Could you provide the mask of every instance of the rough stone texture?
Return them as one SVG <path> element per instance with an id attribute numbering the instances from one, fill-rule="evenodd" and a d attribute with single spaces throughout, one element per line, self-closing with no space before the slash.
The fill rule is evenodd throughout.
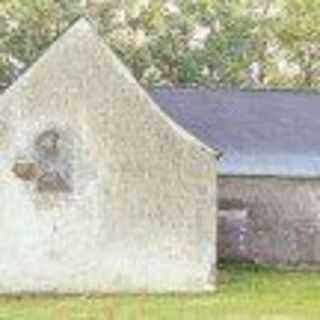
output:
<path id="1" fill-rule="evenodd" d="M 207 148 L 168 119 L 137 84 L 127 70 L 103 43 L 85 20 L 81 20 L 47 51 L 45 55 L 2 96 L 0 102 L 1 112 L 0 175 L 1 186 L 0 195 L 0 293 L 43 292 L 87 292 L 196 291 L 214 289 L 216 254 L 216 181 L 215 152 Z M 21 166 L 16 163 L 22 159 L 26 162 Z"/>
<path id="2" fill-rule="evenodd" d="M 35 179 L 38 175 L 39 169 L 35 163 L 31 162 L 24 161 L 20 160 L 16 160 L 18 161 L 14 164 L 14 166 L 12 170 L 18 178 L 22 179 L 27 181 Z"/>
<path id="3" fill-rule="evenodd" d="M 219 178 L 218 184 L 219 192 L 219 199 L 230 199 L 229 203 L 240 203 L 234 200 L 239 198 L 246 208 L 247 216 L 246 222 L 238 219 L 230 207 L 228 211 L 223 211 L 223 216 L 219 222 L 219 231 L 218 235 L 219 241 L 219 257 L 236 258 L 240 256 L 244 259 L 262 263 L 292 267 L 317 267 L 320 263 L 320 179 L 311 179 L 276 177 L 247 177 L 243 176 L 233 177 L 224 176 Z M 246 253 L 243 257 L 238 239 L 242 224 L 247 226 L 243 235 Z M 229 219 L 222 218 L 228 215 Z"/>
<path id="4" fill-rule="evenodd" d="M 250 260 L 250 256 L 248 250 L 249 241 L 248 234 L 249 234 L 248 225 L 247 211 L 234 208 L 227 210 L 220 210 L 218 216 L 218 255 L 220 259 L 228 259 L 232 260 L 245 261 Z"/>

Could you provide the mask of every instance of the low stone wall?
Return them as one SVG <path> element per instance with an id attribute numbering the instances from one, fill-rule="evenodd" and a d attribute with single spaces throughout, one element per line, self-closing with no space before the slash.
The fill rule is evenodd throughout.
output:
<path id="1" fill-rule="evenodd" d="M 260 263 L 297 267 L 309 267 L 320 266 L 320 179 L 309 179 L 262 177 L 234 177 L 222 176 L 218 180 L 220 215 L 219 213 L 218 252 L 219 258 L 248 260 Z"/>

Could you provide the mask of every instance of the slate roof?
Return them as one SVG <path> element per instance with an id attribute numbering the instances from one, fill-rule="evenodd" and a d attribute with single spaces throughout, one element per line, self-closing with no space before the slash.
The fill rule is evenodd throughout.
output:
<path id="1" fill-rule="evenodd" d="M 320 94 L 312 92 L 278 91 L 263 91 L 215 90 L 196 88 L 157 88 L 149 91 L 154 99 L 168 115 L 210 147 L 220 149 L 224 155 L 220 162 L 219 169 L 222 174 L 249 175 L 320 176 Z"/>

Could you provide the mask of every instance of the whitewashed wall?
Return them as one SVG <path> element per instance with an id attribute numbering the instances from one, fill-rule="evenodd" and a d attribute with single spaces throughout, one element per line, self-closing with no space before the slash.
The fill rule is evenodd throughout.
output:
<path id="1" fill-rule="evenodd" d="M 87 292 L 196 291 L 214 289 L 216 254 L 216 179 L 215 154 L 168 120 L 151 101 L 113 54 L 100 41 L 87 22 L 81 21 L 51 47 L 35 66 L 31 69 L 0 98 L 0 132 L 0 204 L 0 293 L 43 292 Z M 60 135 L 53 147 L 42 154 L 37 141 L 48 129 Z M 56 170 L 69 183 L 66 188 L 61 181 L 47 181 L 44 188 L 39 184 L 44 174 Z"/>

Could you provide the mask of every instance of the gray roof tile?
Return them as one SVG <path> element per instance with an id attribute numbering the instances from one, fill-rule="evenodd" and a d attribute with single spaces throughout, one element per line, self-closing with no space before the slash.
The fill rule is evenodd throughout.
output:
<path id="1" fill-rule="evenodd" d="M 215 90 L 200 88 L 158 88 L 150 90 L 151 95 L 164 111 L 178 123 L 196 136 L 210 147 L 220 149 L 224 154 L 220 164 L 220 172 L 228 174 L 314 176 L 320 176 L 320 94 L 312 92 L 278 91 L 265 91 Z"/>

